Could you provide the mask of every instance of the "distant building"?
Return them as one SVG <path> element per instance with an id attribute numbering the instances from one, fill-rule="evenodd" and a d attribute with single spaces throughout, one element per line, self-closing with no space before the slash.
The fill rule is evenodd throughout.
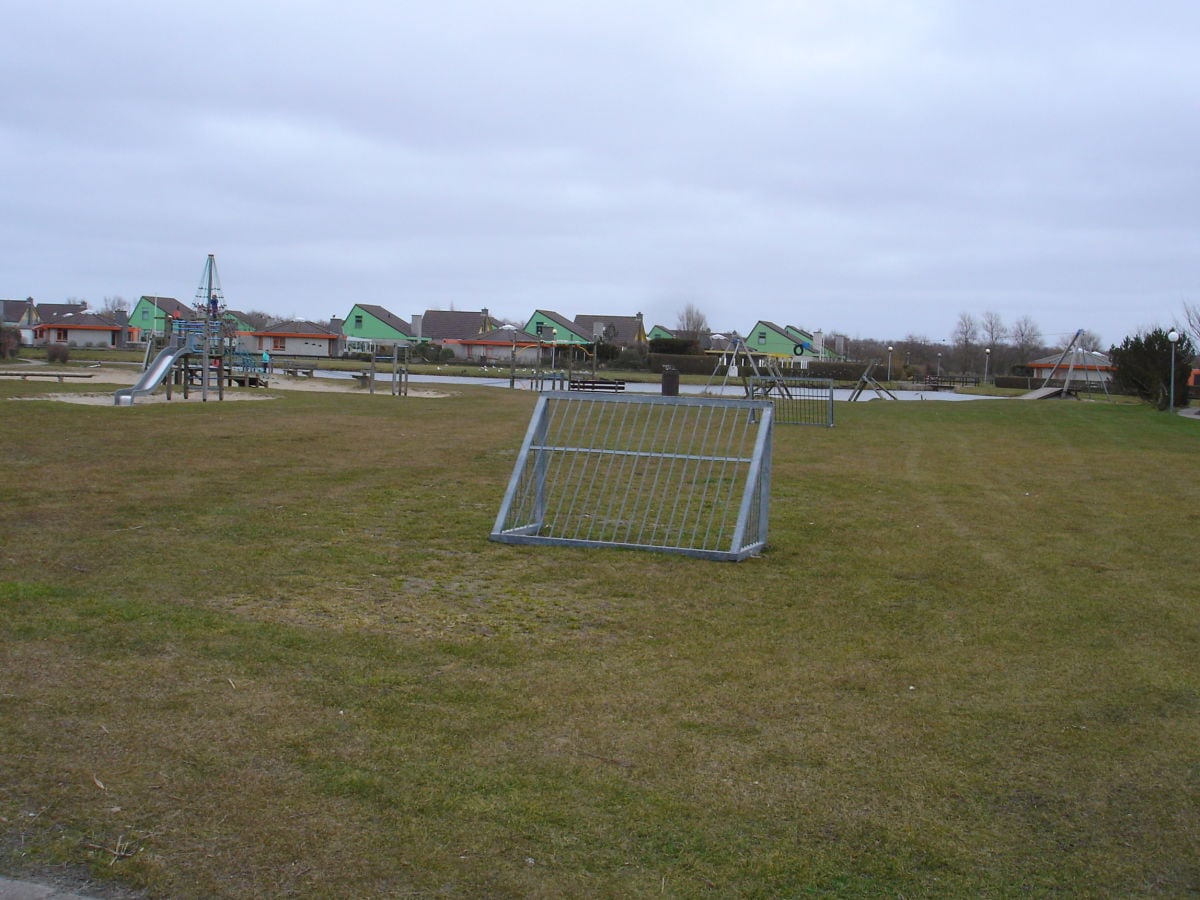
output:
<path id="1" fill-rule="evenodd" d="M 1033 378 L 1043 380 L 1050 376 L 1054 380 L 1065 381 L 1067 380 L 1098 384 L 1111 382 L 1115 368 L 1107 354 L 1075 347 L 1065 355 L 1060 352 L 1025 364 Z"/>
<path id="2" fill-rule="evenodd" d="M 241 343 L 243 349 L 291 356 L 329 358 L 339 356 L 341 334 L 310 321 L 293 321 L 272 322 L 262 329 L 251 332 Z"/>
<path id="3" fill-rule="evenodd" d="M 644 326 L 642 312 L 633 316 L 607 315 L 577 315 L 574 320 L 575 325 L 585 334 L 589 335 L 593 343 L 604 343 L 622 349 L 644 349 L 648 342 Z"/>
<path id="4" fill-rule="evenodd" d="M 177 320 L 191 321 L 197 317 L 196 309 L 173 298 L 153 296 L 141 296 L 135 304 L 129 315 L 129 325 L 140 332 L 143 338 L 150 335 L 162 336 L 170 332 L 169 322 Z"/>
<path id="5" fill-rule="evenodd" d="M 348 353 L 363 352 L 374 353 L 378 347 L 417 343 L 419 339 L 415 332 L 414 325 L 381 306 L 369 304 L 355 304 L 345 317 L 342 331 L 346 339 L 345 348 Z"/>

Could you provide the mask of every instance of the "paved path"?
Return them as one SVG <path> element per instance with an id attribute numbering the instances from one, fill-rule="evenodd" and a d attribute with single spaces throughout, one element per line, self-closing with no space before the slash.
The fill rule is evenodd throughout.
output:
<path id="1" fill-rule="evenodd" d="M 0 876 L 0 900 L 93 900 L 93 898 L 53 886 L 31 882 L 15 880 Z"/>
<path id="2" fill-rule="evenodd" d="M 78 894 L 67 888 L 56 887 L 52 884 L 44 884 L 32 881 L 19 881 L 15 878 L 6 878 L 0 874 L 0 900 L 99 900 L 90 894 Z"/>

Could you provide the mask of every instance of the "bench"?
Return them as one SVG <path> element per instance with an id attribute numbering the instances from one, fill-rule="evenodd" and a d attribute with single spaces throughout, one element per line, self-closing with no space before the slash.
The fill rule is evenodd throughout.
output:
<path id="1" fill-rule="evenodd" d="M 94 378 L 94 373 L 72 373 L 56 372 L 34 371 L 0 371 L 0 376 L 11 377 L 19 377 L 25 381 L 28 377 L 43 378 L 48 378 L 52 377 L 57 378 L 58 382 L 62 383 L 65 378 Z"/>
<path id="2" fill-rule="evenodd" d="M 622 380 L 595 379 L 589 380 L 571 379 L 568 383 L 568 391 L 595 391 L 624 392 L 626 383 Z"/>
<path id="3" fill-rule="evenodd" d="M 311 366 L 288 365 L 284 366 L 283 370 L 286 375 L 300 377 L 314 377 L 315 367 Z"/>

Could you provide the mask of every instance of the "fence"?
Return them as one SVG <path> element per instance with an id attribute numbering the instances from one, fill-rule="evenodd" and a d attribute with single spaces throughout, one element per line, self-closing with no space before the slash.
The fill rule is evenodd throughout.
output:
<path id="1" fill-rule="evenodd" d="M 643 548 L 721 560 L 742 560 L 760 551 L 767 541 L 773 409 L 771 402 L 710 398 L 548 392 L 539 397 L 490 538 L 509 543 Z"/>
<path id="2" fill-rule="evenodd" d="M 775 421 L 779 424 L 813 425 L 827 427 L 834 427 L 834 382 L 830 379 L 806 378 L 786 376 L 757 376 L 749 379 L 752 396 L 770 400 L 775 406 Z"/>

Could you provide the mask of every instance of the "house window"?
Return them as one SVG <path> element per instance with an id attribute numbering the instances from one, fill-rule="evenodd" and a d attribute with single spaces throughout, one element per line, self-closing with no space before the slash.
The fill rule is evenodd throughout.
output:
<path id="1" fill-rule="evenodd" d="M 144 308 L 141 312 L 141 316 L 142 320 L 147 320 L 149 317 L 149 310 Z"/>
<path id="2" fill-rule="evenodd" d="M 759 345 L 764 345 L 766 342 L 766 331 L 759 331 L 757 341 Z"/>
<path id="3" fill-rule="evenodd" d="M 285 349 L 286 343 L 286 339 L 283 337 L 272 337 L 272 350 L 277 351 L 281 351 Z"/>
<path id="4" fill-rule="evenodd" d="M 356 314 L 354 321 L 354 327 L 357 329 L 361 329 L 363 326 L 363 316 L 360 314 Z"/>
<path id="5" fill-rule="evenodd" d="M 64 343 L 68 341 L 68 330 L 60 328 L 55 330 L 55 338 L 56 342 Z"/>

